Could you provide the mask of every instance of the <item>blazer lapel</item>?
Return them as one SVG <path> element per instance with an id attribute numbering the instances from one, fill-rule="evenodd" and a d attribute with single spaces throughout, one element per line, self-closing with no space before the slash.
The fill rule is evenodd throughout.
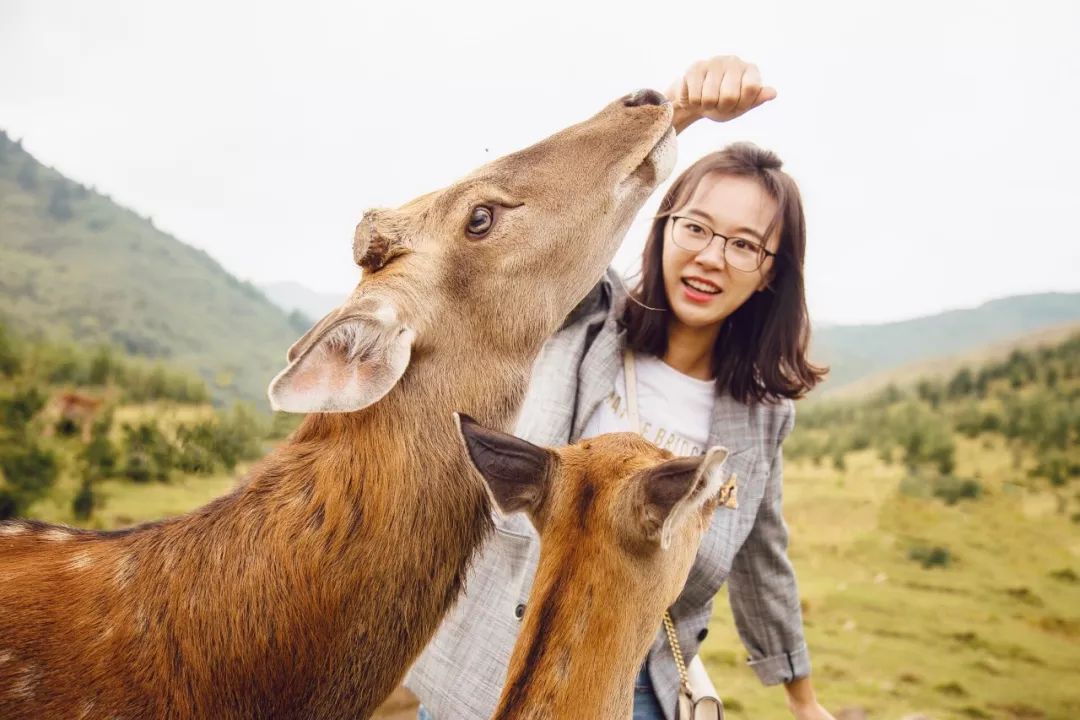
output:
<path id="1" fill-rule="evenodd" d="M 712 411 L 708 443 L 709 447 L 720 445 L 727 448 L 732 456 L 754 447 L 755 441 L 753 421 L 749 406 L 737 401 L 725 392 L 716 398 Z"/>
<path id="2" fill-rule="evenodd" d="M 581 437 L 587 422 L 603 399 L 611 393 L 621 364 L 621 352 L 625 332 L 617 330 L 617 323 L 612 313 L 606 319 L 597 336 L 586 353 L 579 368 L 578 393 L 570 439 L 571 444 Z"/>

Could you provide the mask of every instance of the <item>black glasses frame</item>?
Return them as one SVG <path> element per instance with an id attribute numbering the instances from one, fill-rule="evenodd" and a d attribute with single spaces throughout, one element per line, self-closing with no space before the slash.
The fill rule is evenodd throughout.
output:
<path id="1" fill-rule="evenodd" d="M 754 244 L 761 252 L 760 259 L 756 267 L 751 270 L 743 270 L 732 265 L 734 269 L 746 272 L 754 272 L 761 268 L 768 257 L 777 258 L 777 253 L 770 251 L 759 242 L 736 236 L 728 237 L 714 231 L 708 224 L 694 217 L 673 215 L 668 216 L 672 221 L 672 240 L 679 247 L 690 252 L 703 252 L 717 236 L 723 240 L 722 251 L 725 262 L 728 262 L 726 252 L 729 240 L 739 240 Z M 711 237 L 700 249 L 696 250 L 682 246 L 675 240 L 674 225 L 678 220 L 686 220 L 694 223 L 711 233 Z"/>

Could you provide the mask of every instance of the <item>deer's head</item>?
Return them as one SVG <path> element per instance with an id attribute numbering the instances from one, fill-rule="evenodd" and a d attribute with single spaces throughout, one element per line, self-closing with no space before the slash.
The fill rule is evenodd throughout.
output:
<path id="1" fill-rule="evenodd" d="M 288 351 L 289 366 L 271 383 L 269 394 L 274 409 L 298 412 L 355 411 L 377 401 L 397 383 L 415 356 L 435 352 L 453 355 L 458 363 L 485 363 L 484 357 L 531 360 L 543 342 L 602 275 L 637 210 L 673 167 L 674 147 L 670 105 L 655 91 L 640 91 L 613 102 L 595 116 L 526 149 L 494 161 L 447 188 L 420 197 L 399 208 L 368 210 L 355 230 L 354 259 L 363 270 L 362 279 L 349 300 L 318 323 Z"/>
<path id="2" fill-rule="evenodd" d="M 674 602 L 686 581 L 703 533 L 717 507 L 727 449 L 712 447 L 704 456 L 676 458 L 633 433 L 607 434 L 563 448 L 548 450 L 507 434 L 486 428 L 465 416 L 460 416 L 461 437 L 469 458 L 487 483 L 493 504 L 505 513 L 525 512 L 540 535 L 543 552 L 563 563 L 588 562 L 595 577 L 602 577 L 605 563 L 619 586 L 610 588 L 611 592 L 630 593 L 636 588 L 658 604 L 657 614 Z"/>

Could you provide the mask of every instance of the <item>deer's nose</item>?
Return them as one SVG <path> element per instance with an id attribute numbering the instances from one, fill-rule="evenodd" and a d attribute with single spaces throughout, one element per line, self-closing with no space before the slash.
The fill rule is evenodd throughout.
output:
<path id="1" fill-rule="evenodd" d="M 640 89 L 624 97 L 623 102 L 624 106 L 629 107 L 634 107 L 646 105 L 662 105 L 667 102 L 666 97 L 657 91 L 650 89 Z"/>

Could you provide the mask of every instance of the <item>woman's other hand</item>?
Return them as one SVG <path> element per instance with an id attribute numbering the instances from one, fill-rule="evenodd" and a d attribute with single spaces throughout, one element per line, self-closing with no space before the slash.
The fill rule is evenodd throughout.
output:
<path id="1" fill-rule="evenodd" d="M 678 134 L 698 119 L 707 118 L 719 122 L 731 120 L 777 97 L 777 91 L 773 88 L 763 84 L 757 67 L 734 56 L 718 56 L 710 59 L 696 62 L 688 69 L 683 77 L 672 84 L 666 94 L 674 105 L 673 126 Z"/>
<path id="2" fill-rule="evenodd" d="M 823 706 L 816 702 L 805 705 L 791 707 L 791 712 L 796 720 L 835 720 L 834 716 L 827 711 Z"/>
<path id="3" fill-rule="evenodd" d="M 788 706 L 795 720 L 836 720 L 817 700 L 816 694 L 810 677 L 803 677 L 788 682 L 784 685 L 787 694 Z"/>

